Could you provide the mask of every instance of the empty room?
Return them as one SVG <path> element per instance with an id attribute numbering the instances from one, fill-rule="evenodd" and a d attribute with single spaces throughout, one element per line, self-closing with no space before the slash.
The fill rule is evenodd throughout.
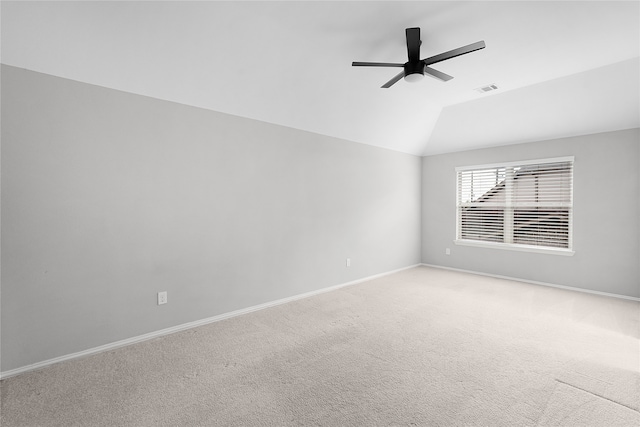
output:
<path id="1" fill-rule="evenodd" d="M 0 426 L 19 426 L 561 426 L 640 426 L 640 1 L 1 1 L 1 171 Z"/>

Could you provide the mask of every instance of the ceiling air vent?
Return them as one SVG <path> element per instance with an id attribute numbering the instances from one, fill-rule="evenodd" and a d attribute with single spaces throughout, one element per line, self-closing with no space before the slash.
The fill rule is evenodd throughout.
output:
<path id="1" fill-rule="evenodd" d="M 483 93 L 495 90 L 499 89 L 498 88 L 495 84 L 491 84 L 491 85 L 486 86 L 475 89 L 478 92 Z"/>

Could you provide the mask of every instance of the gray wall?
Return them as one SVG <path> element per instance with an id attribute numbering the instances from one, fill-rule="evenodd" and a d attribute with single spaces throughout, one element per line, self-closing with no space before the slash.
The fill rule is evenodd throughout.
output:
<path id="1" fill-rule="evenodd" d="M 485 273 L 500 275 L 640 298 L 640 129 L 621 131 L 423 157 L 423 201 L 422 214 L 423 228 L 422 257 L 424 263 Z M 456 192 L 455 167 L 482 164 L 548 158 L 560 156 L 575 156 L 574 173 L 574 206 L 573 235 L 574 257 L 454 245 Z M 445 248 L 451 248 L 451 255 L 445 255 Z"/>
<path id="2" fill-rule="evenodd" d="M 418 157 L 260 122 L 98 87 L 6 66 L 2 67 L 2 242 L 1 371 L 5 371 L 134 336 L 420 263 L 420 209 L 421 161 Z M 169 304 L 156 306 L 156 292 L 167 290 Z M 345 258 L 351 257 L 352 267 L 345 267 Z"/>

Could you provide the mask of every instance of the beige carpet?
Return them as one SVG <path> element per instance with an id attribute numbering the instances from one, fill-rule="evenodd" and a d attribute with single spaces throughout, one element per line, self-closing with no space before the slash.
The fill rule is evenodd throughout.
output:
<path id="1" fill-rule="evenodd" d="M 543 415 L 537 424 L 541 426 L 570 426 L 580 427 L 593 425 L 613 427 L 620 426 L 640 426 L 640 413 L 628 407 L 577 388 L 563 383 L 559 383 L 546 407 Z"/>
<path id="2" fill-rule="evenodd" d="M 379 279 L 86 358 L 66 362 L 1 381 L 1 427 L 18 426 L 545 426 L 638 426 L 640 399 L 640 303 L 424 267 L 418 267 Z"/>

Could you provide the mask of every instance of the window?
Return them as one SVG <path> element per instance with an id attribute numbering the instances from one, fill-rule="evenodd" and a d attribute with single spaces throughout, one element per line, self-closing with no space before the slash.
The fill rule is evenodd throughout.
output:
<path id="1" fill-rule="evenodd" d="M 457 228 L 456 243 L 496 247 L 507 249 L 562 252 L 572 255 L 572 202 L 573 157 L 560 158 L 513 163 L 456 168 L 457 178 Z"/>

